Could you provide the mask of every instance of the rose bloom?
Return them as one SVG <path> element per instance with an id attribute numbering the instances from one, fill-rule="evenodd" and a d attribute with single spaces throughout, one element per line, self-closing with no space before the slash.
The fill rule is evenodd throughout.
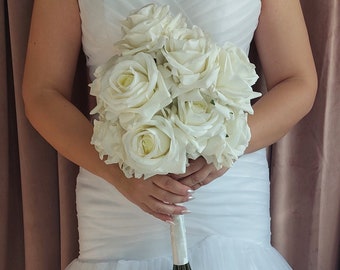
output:
<path id="1" fill-rule="evenodd" d="M 122 144 L 121 138 L 124 132 L 124 131 L 121 127 L 118 122 L 94 120 L 93 134 L 91 139 L 91 143 L 95 148 L 99 154 L 100 158 L 108 164 L 118 163 L 122 161 L 123 157 Z"/>
<path id="2" fill-rule="evenodd" d="M 216 103 L 237 109 L 238 110 L 240 109 L 249 113 L 253 113 L 250 100 L 258 97 L 262 94 L 252 91 L 252 85 L 258 80 L 258 75 L 256 74 L 255 67 L 249 60 L 246 54 L 239 48 L 229 43 L 226 43 L 219 53 L 218 60 L 220 68 L 217 80 L 216 86 L 211 94 L 215 99 Z M 226 115 L 229 111 L 227 108 Z"/>
<path id="3" fill-rule="evenodd" d="M 219 67 L 217 55 L 218 57 L 219 48 L 207 38 L 199 27 L 194 26 L 192 29 L 175 29 L 172 34 L 171 38 L 167 41 L 166 46 L 161 50 L 167 62 L 164 65 L 165 69 L 160 69 L 165 77 L 172 77 L 174 84 L 172 85 L 173 89 L 171 90 L 174 97 L 186 91 L 197 88 L 205 88 L 209 87 L 216 82 Z M 165 73 L 167 72 L 171 75 Z"/>
<path id="4" fill-rule="evenodd" d="M 209 139 L 206 148 L 202 152 L 202 156 L 206 159 L 208 163 L 213 163 L 217 169 L 224 167 L 228 168 L 232 166 L 237 159 L 243 154 L 250 140 L 251 136 L 250 130 L 247 121 L 247 113 L 240 111 L 235 113 L 233 118 L 229 119 L 225 121 L 225 133 L 217 134 Z"/>
<path id="5" fill-rule="evenodd" d="M 248 114 L 240 110 L 234 113 L 234 117 L 231 119 L 225 122 L 226 126 L 227 134 L 226 140 L 227 146 L 225 151 L 232 153 L 233 157 L 238 157 L 243 154 L 246 149 L 251 138 L 251 134 L 250 129 L 248 125 L 247 118 Z"/>
<path id="6" fill-rule="evenodd" d="M 225 129 L 224 124 L 224 116 L 217 111 L 212 103 L 210 98 L 201 93 L 199 89 L 195 89 L 195 90 L 188 92 L 177 97 L 177 100 L 172 107 L 171 118 L 188 140 L 187 149 L 188 157 L 192 159 L 196 159 L 206 146 L 209 138 L 220 133 Z"/>
<path id="7" fill-rule="evenodd" d="M 156 174 L 163 174 L 174 173 L 178 174 L 186 172 L 187 159 L 185 149 L 184 140 L 180 137 L 180 133 L 176 132 L 171 122 L 167 119 L 160 115 L 155 115 L 151 120 L 138 123 L 125 132 L 122 138 L 122 143 L 125 155 L 121 167 L 127 177 L 131 177 L 134 176 L 138 178 L 144 176 L 144 180 Z"/>
<path id="8" fill-rule="evenodd" d="M 122 23 L 122 30 L 124 35 L 121 41 L 117 43 L 121 48 L 123 54 L 134 54 L 138 52 L 153 52 L 159 50 L 166 43 L 167 35 L 177 28 L 185 28 L 186 24 L 185 20 L 180 13 L 174 18 L 169 11 L 169 6 L 159 6 L 152 4 L 150 4 L 130 15 Z"/>
<path id="9" fill-rule="evenodd" d="M 100 117 L 112 121 L 119 119 L 120 123 L 124 128 L 140 118 L 150 119 L 153 115 L 166 105 L 170 104 L 172 100 L 170 94 L 161 74 L 158 70 L 153 58 L 149 55 L 144 53 L 139 53 L 133 56 L 124 56 L 117 58 L 113 58 L 109 63 L 104 66 L 99 68 L 98 72 L 96 73 L 97 77 L 91 87 L 91 94 L 97 97 L 97 105 L 91 113 L 99 113 Z"/>

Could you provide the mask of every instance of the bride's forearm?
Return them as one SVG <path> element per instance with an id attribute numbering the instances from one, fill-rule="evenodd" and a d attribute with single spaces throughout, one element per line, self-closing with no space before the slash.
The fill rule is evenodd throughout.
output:
<path id="1" fill-rule="evenodd" d="M 70 160 L 112 184 L 124 196 L 130 201 L 138 206 L 144 211 L 164 221 L 172 221 L 172 214 L 178 215 L 183 214 L 186 208 L 175 204 L 185 202 L 190 199 L 190 187 L 185 185 L 166 176 L 155 176 L 146 181 L 141 181 L 132 178 L 127 180 L 117 164 L 107 165 L 100 159 L 98 153 L 90 143 L 93 131 L 93 127 L 84 115 L 57 91 L 43 90 L 41 95 L 35 96 L 30 95 L 25 100 L 26 114 L 32 124 L 40 133 L 57 151 Z"/>
<path id="2" fill-rule="evenodd" d="M 35 96 L 31 96 L 25 99 L 25 109 L 27 117 L 38 132 L 61 154 L 76 164 L 85 168 L 95 174 L 102 177 L 112 183 L 115 179 L 114 174 L 118 173 L 119 168 L 113 165 L 107 165 L 100 159 L 98 154 L 94 147 L 90 144 L 93 128 L 91 124 L 85 116 L 57 91 L 51 90 L 40 91 L 42 94 Z"/>
<path id="3" fill-rule="evenodd" d="M 292 77 L 281 82 L 275 86 L 258 101 L 254 104 L 254 114 L 248 117 L 248 121 L 251 131 L 252 137 L 246 153 L 249 153 L 270 145 L 276 142 L 282 137 L 300 120 L 309 112 L 312 107 L 314 101 L 316 90 L 316 82 L 314 77 L 310 78 L 296 78 Z"/>
<path id="4" fill-rule="evenodd" d="M 283 136 L 302 118 L 309 112 L 313 104 L 316 92 L 317 84 L 317 76 L 308 34 L 299 0 L 276 0 L 278 1 L 263 0 L 261 3 L 261 13 L 258 26 L 255 33 L 255 39 L 256 47 L 265 79 L 269 90 L 254 106 L 255 114 L 249 117 L 249 123 L 252 134 L 252 138 L 249 146 L 246 152 L 251 152 L 269 145 L 277 141 Z"/>

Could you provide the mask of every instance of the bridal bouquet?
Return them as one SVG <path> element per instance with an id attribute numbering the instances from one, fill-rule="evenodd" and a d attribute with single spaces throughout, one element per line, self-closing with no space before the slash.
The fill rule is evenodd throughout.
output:
<path id="1" fill-rule="evenodd" d="M 189 27 L 181 13 L 174 17 L 169 11 L 169 7 L 151 4 L 128 16 L 122 23 L 122 38 L 116 45 L 121 53 L 114 56 L 106 63 L 96 69 L 94 82 L 90 84 L 91 92 L 97 99 L 97 105 L 91 113 L 98 115 L 98 119 L 94 121 L 94 131 L 91 143 L 94 145 L 100 156 L 108 164 L 117 163 L 127 177 L 147 178 L 157 174 L 184 174 L 189 159 L 195 159 L 200 156 L 204 157 L 208 163 L 212 163 L 218 168 L 231 166 L 244 151 L 250 139 L 250 132 L 247 122 L 247 115 L 253 113 L 250 101 L 260 95 L 252 90 L 252 86 L 258 78 L 255 67 L 241 49 L 229 43 L 219 47 L 201 28 L 195 26 Z"/>
<path id="2" fill-rule="evenodd" d="M 170 14 L 168 6 L 159 6 L 151 4 L 126 18 L 122 23 L 123 37 L 118 44 L 121 54 L 112 57 L 107 63 L 98 67 L 94 74 L 96 78 L 91 85 L 91 94 L 97 97 L 97 105 L 91 113 L 98 114 L 98 120 L 94 122 L 94 130 L 92 143 L 106 163 L 118 163 L 127 177 L 147 178 L 157 174 L 184 173 L 189 159 L 195 159 L 200 156 L 204 157 L 208 163 L 213 163 L 217 168 L 230 167 L 237 158 L 242 155 L 250 140 L 250 133 L 247 123 L 247 114 L 253 112 L 250 102 L 251 99 L 260 96 L 251 89 L 257 78 L 254 65 L 249 62 L 248 58 L 242 50 L 231 44 L 226 44 L 222 47 L 217 46 L 197 25 L 189 28 L 181 14 L 174 17 Z"/>

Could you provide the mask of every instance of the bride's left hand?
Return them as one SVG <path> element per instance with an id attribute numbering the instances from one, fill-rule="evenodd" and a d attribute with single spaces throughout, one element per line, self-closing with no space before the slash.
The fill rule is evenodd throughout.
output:
<path id="1" fill-rule="evenodd" d="M 195 190 L 211 182 L 217 178 L 223 175 L 228 169 L 224 168 L 217 170 L 213 164 L 207 164 L 206 160 L 202 157 L 200 157 L 195 160 L 190 160 L 185 174 L 171 175 L 171 177 L 176 179 L 183 184 L 188 186 L 192 189 Z"/>

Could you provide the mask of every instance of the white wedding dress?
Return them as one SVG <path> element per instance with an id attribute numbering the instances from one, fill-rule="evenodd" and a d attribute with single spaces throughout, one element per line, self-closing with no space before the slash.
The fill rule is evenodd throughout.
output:
<path id="1" fill-rule="evenodd" d="M 185 215 L 190 265 L 195 270 L 287 270 L 291 269 L 284 259 L 270 244 L 269 177 L 265 149 L 242 156 L 224 176 L 197 190 L 194 199 L 185 205 L 193 212 Z M 79 257 L 68 266 L 66 270 L 172 270 L 172 261 L 169 225 L 147 214 L 130 202 L 111 185 L 104 180 L 81 168 L 77 182 L 77 206 L 79 226 L 79 238 L 80 250 Z M 113 44 L 121 38 L 120 21 L 133 11 L 152 2 L 169 5 L 174 14 L 180 12 L 186 16 L 189 23 L 198 25 L 211 35 L 214 40 L 220 44 L 230 40 L 247 52 L 258 22 L 261 6 L 260 0 L 138 0 L 79 0 L 82 23 L 83 45 L 91 75 L 95 68 L 113 55 Z"/>

